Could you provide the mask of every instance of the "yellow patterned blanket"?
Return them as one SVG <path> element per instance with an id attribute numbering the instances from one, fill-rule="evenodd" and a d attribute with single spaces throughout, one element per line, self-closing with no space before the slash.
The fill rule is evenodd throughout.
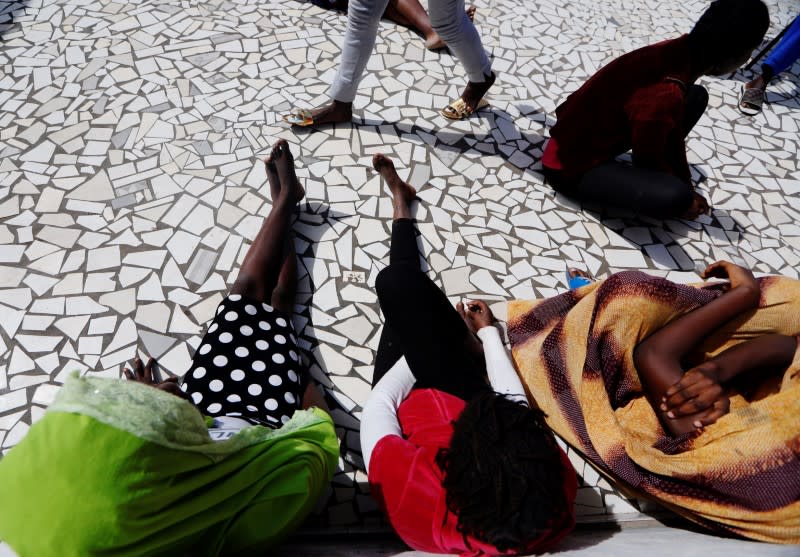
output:
<path id="1" fill-rule="evenodd" d="M 679 513 L 710 528 L 722 528 L 752 539 L 782 543 L 800 543 L 800 358 L 797 352 L 791 366 L 766 394 L 731 397 L 731 412 L 703 431 L 673 438 L 666 435 L 645 397 L 633 362 L 633 349 L 643 339 L 673 319 L 721 295 L 718 289 L 686 286 L 634 271 L 619 273 L 597 283 L 543 301 L 510 301 L 508 323 L 513 357 L 529 395 L 548 416 L 549 427 L 605 473 L 640 496 L 654 498 Z M 768 333 L 800 334 L 800 281 L 781 277 L 760 278 L 762 297 L 759 308 L 744 315 L 714 333 L 688 358 L 696 364 L 740 342 Z"/>

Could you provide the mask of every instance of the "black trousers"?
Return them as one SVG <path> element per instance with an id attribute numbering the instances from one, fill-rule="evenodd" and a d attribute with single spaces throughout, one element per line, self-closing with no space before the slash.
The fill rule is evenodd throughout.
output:
<path id="1" fill-rule="evenodd" d="M 467 352 L 466 343 L 471 332 L 445 295 L 426 274 L 421 271 L 414 227 L 411 219 L 400 219 L 393 222 L 389 265 L 377 275 L 376 290 L 385 321 L 376 358 L 373 380 L 373 385 L 404 355 L 416 380 L 415 388 L 434 388 L 467 400 L 489 389 L 483 359 Z"/>
<path id="2" fill-rule="evenodd" d="M 556 190 L 579 199 L 584 202 L 629 209 L 639 214 L 660 218 L 680 216 L 689 208 L 693 199 L 691 186 L 673 175 L 617 161 L 609 161 L 588 171 L 576 181 L 566 182 L 558 173 L 546 172 L 549 181 Z M 705 88 L 697 85 L 689 85 L 686 95 L 685 129 L 686 135 L 692 129 L 704 112 L 708 102 L 708 94 Z"/>

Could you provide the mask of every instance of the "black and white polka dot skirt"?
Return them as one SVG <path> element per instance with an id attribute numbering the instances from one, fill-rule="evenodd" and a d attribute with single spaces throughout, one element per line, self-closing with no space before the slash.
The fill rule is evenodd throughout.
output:
<path id="1" fill-rule="evenodd" d="M 182 388 L 204 414 L 211 416 L 237 416 L 252 422 L 272 427 L 281 427 L 301 405 L 303 390 L 300 354 L 290 317 L 269 305 L 232 293 L 220 303 L 215 317 L 193 358 L 192 366 L 184 377 Z"/>

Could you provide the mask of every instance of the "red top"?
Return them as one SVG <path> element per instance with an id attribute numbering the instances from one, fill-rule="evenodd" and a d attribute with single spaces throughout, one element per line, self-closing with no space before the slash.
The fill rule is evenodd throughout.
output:
<path id="1" fill-rule="evenodd" d="M 455 515 L 446 510 L 445 491 L 442 487 L 443 472 L 434 461 L 438 450 L 449 446 L 453 431 L 453 424 L 467 404 L 455 396 L 433 389 L 417 389 L 399 406 L 398 415 L 404 437 L 388 435 L 380 439 L 373 450 L 370 461 L 369 480 L 372 492 L 382 504 L 394 529 L 405 543 L 416 550 L 466 556 L 503 555 L 495 547 L 467 536 L 468 545 L 456 528 L 457 520 Z M 576 474 L 563 451 L 561 455 L 565 470 L 565 490 L 570 510 L 557 525 L 530 544 L 528 551 L 543 552 L 560 540 L 574 527 L 575 519 L 572 509 L 577 487 Z"/>
<path id="2" fill-rule="evenodd" d="M 545 149 L 543 165 L 554 170 L 561 170 L 566 178 L 575 179 L 590 169 L 632 149 L 634 164 L 671 174 L 690 184 L 690 172 L 686 157 L 684 140 L 685 96 L 687 84 L 691 84 L 689 43 L 687 34 L 675 39 L 665 41 L 639 49 L 619 57 L 600 70 L 556 109 L 557 121 L 551 130 L 551 136 L 557 143 L 550 141 Z"/>

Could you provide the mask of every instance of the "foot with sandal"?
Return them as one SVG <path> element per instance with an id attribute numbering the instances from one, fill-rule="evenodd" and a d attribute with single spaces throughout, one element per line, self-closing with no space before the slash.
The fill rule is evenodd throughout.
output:
<path id="1" fill-rule="evenodd" d="M 461 64 L 470 80 L 461 97 L 440 111 L 448 119 L 464 119 L 487 104 L 483 97 L 497 78 L 491 69 L 491 63 L 473 23 L 475 9 L 472 5 L 465 11 L 463 3 L 446 0 L 430 0 L 427 15 L 421 6 L 409 0 L 391 0 L 385 11 L 380 10 L 377 0 L 348 0 L 349 13 L 338 70 L 328 93 L 331 102 L 319 108 L 307 109 L 298 108 L 283 117 L 284 121 L 294 126 L 307 127 L 349 122 L 352 118 L 352 105 L 357 93 L 357 89 L 373 50 L 381 17 L 385 15 L 420 32 L 425 37 L 426 47 L 432 49 L 446 45 Z"/>
<path id="2" fill-rule="evenodd" d="M 452 120 L 461 120 L 467 118 L 474 112 L 489 105 L 489 101 L 484 97 L 496 80 L 496 74 L 491 72 L 484 76 L 484 81 L 480 82 L 468 82 L 460 98 L 440 110 L 440 114 L 446 118 Z"/>

